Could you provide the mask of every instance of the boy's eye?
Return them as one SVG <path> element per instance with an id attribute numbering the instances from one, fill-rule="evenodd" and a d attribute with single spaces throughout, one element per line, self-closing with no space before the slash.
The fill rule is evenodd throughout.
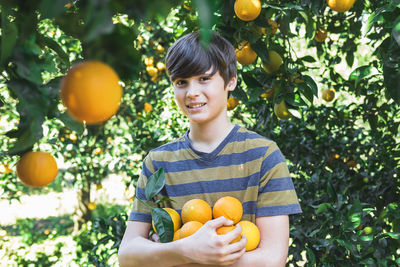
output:
<path id="1" fill-rule="evenodd" d="M 210 80 L 210 77 L 208 76 L 204 76 L 200 78 L 200 81 L 205 81 Z"/>
<path id="2" fill-rule="evenodd" d="M 186 81 L 184 80 L 179 80 L 175 82 L 175 85 L 179 87 L 181 87 L 185 85 L 186 83 Z"/>

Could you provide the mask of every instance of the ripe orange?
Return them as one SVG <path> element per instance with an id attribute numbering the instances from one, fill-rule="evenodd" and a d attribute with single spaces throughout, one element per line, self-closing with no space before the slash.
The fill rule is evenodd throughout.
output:
<path id="1" fill-rule="evenodd" d="M 315 35 L 314 37 L 317 42 L 324 42 L 328 35 L 328 33 L 326 29 L 325 28 L 321 28 L 316 30 Z"/>
<path id="2" fill-rule="evenodd" d="M 274 112 L 276 116 L 280 119 L 286 120 L 292 117 L 293 116 L 288 109 L 287 110 L 286 104 L 284 100 L 282 100 L 279 104 L 275 104 L 274 107 Z"/>
<path id="3" fill-rule="evenodd" d="M 227 101 L 227 110 L 232 110 L 237 107 L 237 106 L 239 102 L 239 100 L 235 98 L 231 97 L 229 97 Z"/>
<path id="4" fill-rule="evenodd" d="M 49 184 L 56 178 L 58 171 L 57 163 L 52 155 L 46 152 L 28 152 L 21 157 L 17 164 L 17 175 L 22 182 L 26 185 L 34 187 L 41 187 L 45 186 Z"/>
<path id="5" fill-rule="evenodd" d="M 149 76 L 153 77 L 157 76 L 158 72 L 158 69 L 156 67 L 152 66 L 147 66 L 146 69 L 147 73 L 148 71 Z"/>
<path id="6" fill-rule="evenodd" d="M 193 199 L 188 201 L 183 205 L 181 213 L 182 219 L 182 221 L 184 224 L 190 221 L 195 221 L 200 222 L 203 224 L 212 219 L 212 210 L 209 204 L 205 201 L 201 199 Z"/>
<path id="7" fill-rule="evenodd" d="M 181 239 L 189 236 L 193 234 L 203 226 L 203 224 L 197 221 L 189 221 L 184 224 L 180 230 L 179 235 L 179 239 Z"/>
<path id="8" fill-rule="evenodd" d="M 253 49 L 252 51 L 252 49 L 249 42 L 247 41 L 242 41 L 236 50 L 237 61 L 244 66 L 254 63 L 257 58 L 257 55 Z"/>
<path id="9" fill-rule="evenodd" d="M 331 88 L 329 89 L 327 89 L 322 92 L 322 97 L 325 101 L 330 102 L 334 100 L 335 96 L 335 91 L 336 93 L 335 89 Z"/>
<path id="10" fill-rule="evenodd" d="M 228 219 L 233 221 L 234 224 L 238 223 L 241 219 L 243 214 L 243 208 L 241 202 L 237 199 L 228 195 L 217 200 L 213 208 L 213 216 L 215 219 L 219 217 L 223 216 Z"/>
<path id="11" fill-rule="evenodd" d="M 180 232 L 181 228 L 179 229 L 178 230 L 174 232 L 173 241 L 179 240 L 180 238 Z"/>
<path id="12" fill-rule="evenodd" d="M 88 207 L 89 210 L 94 210 L 97 206 L 98 205 L 94 202 L 89 202 L 87 207 Z"/>
<path id="13" fill-rule="evenodd" d="M 144 104 L 144 111 L 147 113 L 152 111 L 153 109 L 152 105 L 150 103 L 146 102 Z"/>
<path id="14" fill-rule="evenodd" d="M 223 226 L 219 228 L 216 231 L 217 234 L 220 235 L 226 234 L 231 231 L 235 229 L 235 226 Z M 241 235 L 240 235 L 232 241 L 231 240 L 230 244 L 237 242 L 241 240 Z"/>
<path id="15" fill-rule="evenodd" d="M 145 65 L 148 66 L 152 66 L 154 62 L 154 58 L 152 57 L 149 57 L 145 58 Z"/>
<path id="16" fill-rule="evenodd" d="M 272 50 L 268 52 L 269 54 L 269 62 L 262 62 L 263 68 L 267 73 L 272 73 L 278 70 L 283 63 L 283 61 L 280 55 L 275 51 Z"/>
<path id="17" fill-rule="evenodd" d="M 256 249 L 260 241 L 260 232 L 257 226 L 253 223 L 249 221 L 241 221 L 238 223 L 242 228 L 242 235 L 245 234 L 247 239 L 246 247 L 246 251 L 250 251 Z"/>
<path id="18" fill-rule="evenodd" d="M 122 88 L 119 82 L 119 77 L 110 66 L 98 61 L 85 61 L 75 65 L 71 68 L 63 79 L 61 85 L 60 97 L 69 114 L 78 121 L 84 121 L 89 124 L 95 124 L 103 122 L 107 120 L 111 117 L 118 111 L 122 95 Z"/>
<path id="19" fill-rule="evenodd" d="M 327 3 L 329 7 L 333 10 L 337 12 L 344 12 L 349 10 L 354 4 L 356 0 L 327 0 Z"/>
<path id="20" fill-rule="evenodd" d="M 261 4 L 260 0 L 236 0 L 234 5 L 234 9 L 236 16 L 240 19 L 244 21 L 251 21 L 257 18 L 259 15 L 261 11 Z"/>
<path id="21" fill-rule="evenodd" d="M 12 172 L 13 171 L 9 168 L 9 164 L 7 163 L 2 163 L 4 164 L 0 164 L 0 173 L 7 174 Z"/>
<path id="22" fill-rule="evenodd" d="M 179 213 L 175 210 L 171 208 L 163 208 L 170 216 L 173 222 L 174 228 L 174 232 L 176 232 L 181 226 L 181 219 Z M 153 230 L 157 232 L 154 226 L 154 222 L 152 221 Z"/>

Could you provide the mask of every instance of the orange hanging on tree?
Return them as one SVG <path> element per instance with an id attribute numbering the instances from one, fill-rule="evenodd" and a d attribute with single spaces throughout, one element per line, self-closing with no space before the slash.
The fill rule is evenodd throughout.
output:
<path id="1" fill-rule="evenodd" d="M 115 71 L 108 65 L 98 61 L 84 61 L 72 67 L 62 81 L 60 96 L 62 101 L 71 117 L 79 121 L 84 121 L 89 124 L 96 124 L 104 122 L 113 116 L 118 110 L 122 96 L 122 88 L 119 82 L 119 78 Z"/>

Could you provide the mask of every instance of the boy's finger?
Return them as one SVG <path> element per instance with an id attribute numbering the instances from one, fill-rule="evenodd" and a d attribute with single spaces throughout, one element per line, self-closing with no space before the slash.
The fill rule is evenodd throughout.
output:
<path id="1" fill-rule="evenodd" d="M 243 248 L 245 252 L 247 240 L 245 236 L 246 235 L 243 235 L 241 240 L 239 241 L 228 245 L 227 250 L 228 253 L 230 254 L 239 252 L 243 250 Z"/>
<path id="2" fill-rule="evenodd" d="M 205 225 L 213 229 L 216 229 L 222 226 L 229 226 L 233 224 L 233 221 L 229 220 L 222 216 L 216 219 L 208 221 Z"/>
<path id="3" fill-rule="evenodd" d="M 239 236 L 241 235 L 242 229 L 240 225 L 236 225 L 236 227 L 231 231 L 223 235 L 220 235 L 220 236 L 225 243 L 229 243 L 234 240 Z"/>

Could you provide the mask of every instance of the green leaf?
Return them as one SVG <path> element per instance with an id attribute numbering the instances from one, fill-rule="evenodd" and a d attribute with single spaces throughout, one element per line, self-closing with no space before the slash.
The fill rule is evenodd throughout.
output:
<path id="1" fill-rule="evenodd" d="M 256 52 L 257 56 L 261 58 L 262 61 L 269 62 L 269 55 L 268 50 L 265 44 L 265 43 L 260 40 L 259 40 L 256 42 L 251 44 L 251 48 Z"/>
<path id="2" fill-rule="evenodd" d="M 324 213 L 329 209 L 332 209 L 332 207 L 333 209 L 332 204 L 328 203 L 323 203 L 319 205 L 318 208 L 316 212 L 317 214 Z"/>
<path id="3" fill-rule="evenodd" d="M 71 0 L 42 0 L 39 6 L 39 10 L 43 18 L 50 18 L 55 17 L 61 14 L 66 10 L 65 6 L 66 4 L 71 2 Z"/>
<path id="4" fill-rule="evenodd" d="M 61 61 L 66 64 L 70 64 L 69 57 L 68 55 L 63 49 L 60 45 L 59 43 L 58 43 L 54 40 L 46 36 L 40 35 L 38 35 L 38 42 L 41 42 L 46 46 L 56 52 L 59 57 L 60 57 Z"/>
<path id="5" fill-rule="evenodd" d="M 2 32 L 1 37 L 1 44 L 0 65 L 4 66 L 8 58 L 12 55 L 18 36 L 18 29 L 15 23 L 16 22 L 11 22 L 8 18 L 9 12 L 10 14 L 10 9 L 4 6 L 1 9 L 1 28 Z"/>
<path id="6" fill-rule="evenodd" d="M 29 126 L 18 139 L 8 151 L 10 155 L 16 154 L 16 153 L 25 151 L 31 148 L 35 143 L 37 141 L 41 138 L 42 134 L 42 124 L 44 121 L 44 117 L 40 117 L 38 116 L 36 117 L 35 117 L 30 121 Z"/>
<path id="7" fill-rule="evenodd" d="M 251 74 L 250 72 L 243 72 L 242 75 L 243 80 L 249 89 L 250 88 L 262 88 L 262 84 L 255 79 Z"/>
<path id="8" fill-rule="evenodd" d="M 168 213 L 163 209 L 159 208 L 154 208 L 151 213 L 152 215 L 152 221 L 153 219 L 155 229 L 157 233 L 160 238 L 160 241 L 163 243 L 171 242 L 173 240 L 174 232 L 174 227 L 172 219 Z"/>
<path id="9" fill-rule="evenodd" d="M 392 35 L 393 37 L 396 41 L 399 47 L 400 45 L 400 16 L 395 22 L 395 24 L 392 30 Z"/>
<path id="10" fill-rule="evenodd" d="M 58 116 L 58 117 L 64 124 L 67 127 L 73 131 L 74 131 L 79 135 L 81 135 L 83 133 L 84 129 L 84 124 L 74 119 L 66 113 L 63 113 Z"/>
<path id="11" fill-rule="evenodd" d="M 372 75 L 372 66 L 361 66 L 354 70 L 350 75 L 348 80 L 354 82 L 356 87 L 358 86 L 359 82 L 366 78 L 371 76 Z"/>
<path id="12" fill-rule="evenodd" d="M 303 61 L 307 62 L 312 63 L 316 62 L 315 58 L 309 55 L 308 55 L 306 56 L 305 56 L 301 58 L 300 58 L 296 61 L 301 61 L 299 62 Z"/>
<path id="13" fill-rule="evenodd" d="M 300 78 L 311 88 L 313 95 L 318 96 L 318 87 L 314 80 L 311 77 L 307 75 L 304 75 Z"/>
<path id="14" fill-rule="evenodd" d="M 94 1 L 90 1 L 88 10 L 86 14 L 87 27 L 86 28 L 86 34 L 83 40 L 84 43 L 89 43 L 97 39 L 100 35 L 112 33 L 114 29 L 114 25 L 112 21 L 112 14 L 107 5 L 102 6 L 99 8 L 95 7 Z"/>
<path id="15" fill-rule="evenodd" d="M 163 168 L 161 168 L 152 174 L 148 180 L 145 190 L 145 195 L 147 200 L 151 200 L 154 196 L 158 194 L 164 186 L 165 184 L 165 174 Z"/>
<path id="16" fill-rule="evenodd" d="M 302 83 L 298 85 L 298 87 L 303 96 L 304 96 L 312 105 L 314 96 L 313 91 L 306 83 Z"/>
<path id="17" fill-rule="evenodd" d="M 216 19 L 214 14 L 216 10 L 217 6 L 216 5 L 216 1 L 210 0 L 194 0 L 194 3 L 196 8 L 198 12 L 198 21 L 200 25 L 200 33 L 201 39 L 204 45 L 208 45 L 211 39 L 211 33 L 212 28 L 216 21 Z"/>
<path id="18" fill-rule="evenodd" d="M 391 67 L 386 64 L 384 64 L 383 69 L 384 80 L 384 84 L 390 97 L 399 105 L 400 105 L 400 82 L 399 84 L 400 78 L 400 71 L 399 67 L 395 68 Z"/>

